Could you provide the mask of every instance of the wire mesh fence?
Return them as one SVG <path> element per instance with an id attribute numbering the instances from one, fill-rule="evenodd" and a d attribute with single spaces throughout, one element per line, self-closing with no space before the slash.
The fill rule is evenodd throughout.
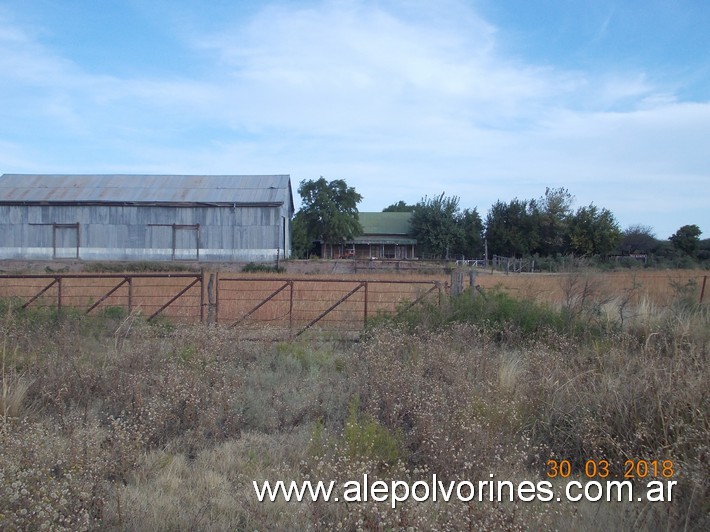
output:
<path id="1" fill-rule="evenodd" d="M 298 336 L 310 330 L 321 332 L 358 334 L 368 321 L 383 313 L 392 313 L 425 300 L 440 301 L 445 286 L 439 281 L 388 281 L 317 278 L 295 279 L 241 277 L 202 272 L 197 274 L 180 273 L 126 274 L 66 274 L 0 275 L 0 299 L 17 308 L 50 308 L 60 311 L 69 309 L 89 315 L 132 313 L 140 314 L 150 321 L 160 318 L 186 323 L 209 322 L 253 331 L 269 329 L 290 336 Z"/>

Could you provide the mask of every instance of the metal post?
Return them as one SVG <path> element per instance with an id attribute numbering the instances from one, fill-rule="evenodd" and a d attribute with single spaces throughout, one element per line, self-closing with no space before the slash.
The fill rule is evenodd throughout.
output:
<path id="1" fill-rule="evenodd" d="M 204 281 L 205 277 L 205 273 L 204 268 L 201 268 L 200 273 L 200 306 L 199 304 L 200 312 L 200 322 L 204 324 L 204 300 L 205 300 L 204 296 L 205 288 L 209 291 L 209 286 L 206 287 Z"/>
<path id="2" fill-rule="evenodd" d="M 131 277 L 126 277 L 126 279 L 128 283 L 128 310 L 129 314 L 131 314 L 133 309 L 133 278 Z"/>
<path id="3" fill-rule="evenodd" d="M 364 281 L 364 317 L 363 326 L 366 326 L 368 317 L 368 289 L 369 285 L 368 281 Z"/>
<path id="4" fill-rule="evenodd" d="M 289 333 L 292 334 L 293 326 L 293 306 L 294 290 L 293 286 L 295 281 L 291 280 L 289 283 L 290 287 L 289 304 Z"/>
<path id="5" fill-rule="evenodd" d="M 700 295 L 699 302 L 701 304 L 702 304 L 704 297 L 705 290 L 706 286 L 707 279 L 707 275 L 706 274 L 703 278 L 703 281 Z"/>
<path id="6" fill-rule="evenodd" d="M 219 270 L 215 274 L 215 308 L 214 323 L 218 325 L 219 319 L 219 296 L 220 292 L 219 281 Z"/>
<path id="7" fill-rule="evenodd" d="M 58 313 L 60 313 L 62 308 L 62 279 L 63 278 L 59 277 L 54 278 L 57 280 L 58 286 L 57 307 Z"/>

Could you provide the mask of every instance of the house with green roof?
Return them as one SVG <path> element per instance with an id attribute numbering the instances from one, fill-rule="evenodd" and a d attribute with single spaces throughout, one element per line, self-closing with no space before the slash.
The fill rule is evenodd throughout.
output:
<path id="1" fill-rule="evenodd" d="M 360 259 L 411 259 L 416 258 L 416 247 L 417 241 L 409 235 L 412 212 L 360 212 L 358 216 L 364 234 L 346 242 L 347 256 Z"/>

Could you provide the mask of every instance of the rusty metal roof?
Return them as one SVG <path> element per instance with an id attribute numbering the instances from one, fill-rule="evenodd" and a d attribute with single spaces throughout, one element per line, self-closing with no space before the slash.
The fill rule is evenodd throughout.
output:
<path id="1" fill-rule="evenodd" d="M 286 204 L 293 208 L 293 200 L 289 175 L 69 175 L 47 174 L 41 175 L 19 174 L 5 174 L 0 177 L 0 203 L 27 204 L 43 203 L 52 204 L 59 203 L 68 204 L 75 203 L 182 204 Z"/>

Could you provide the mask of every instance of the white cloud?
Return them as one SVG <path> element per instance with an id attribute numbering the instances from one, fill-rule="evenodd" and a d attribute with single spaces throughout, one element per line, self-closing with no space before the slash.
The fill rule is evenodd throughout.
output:
<path id="1" fill-rule="evenodd" d="M 442 191 L 461 196 L 464 207 L 477 205 L 483 214 L 495 200 L 539 196 L 547 186 L 567 186 L 582 204 L 591 202 L 640 217 L 627 221 L 659 225 L 649 210 L 679 214 L 685 206 L 700 214 L 700 203 L 710 197 L 705 139 L 710 138 L 710 104 L 684 104 L 670 87 L 658 86 L 646 72 L 597 72 L 573 71 L 532 63 L 502 52 L 497 31 L 464 2 L 402 4 L 346 1 L 266 6 L 249 19 L 225 20 L 219 33 L 192 28 L 185 38 L 202 60 L 203 77 L 133 78 L 94 73 L 59 55 L 33 35 L 0 17 L 0 66 L 6 74 L 0 85 L 0 97 L 15 104 L 6 110 L 7 120 L 49 129 L 66 144 L 77 144 L 71 155 L 47 152 L 40 161 L 27 163 L 9 125 L 0 126 L 0 143 L 14 147 L 14 156 L 0 158 L 12 171 L 45 169 L 148 172 L 291 173 L 295 181 L 320 176 L 349 179 L 365 196 L 365 208 L 375 210 L 400 199 L 411 202 Z M 694 223 L 708 224 L 708 215 L 701 215 Z"/>

